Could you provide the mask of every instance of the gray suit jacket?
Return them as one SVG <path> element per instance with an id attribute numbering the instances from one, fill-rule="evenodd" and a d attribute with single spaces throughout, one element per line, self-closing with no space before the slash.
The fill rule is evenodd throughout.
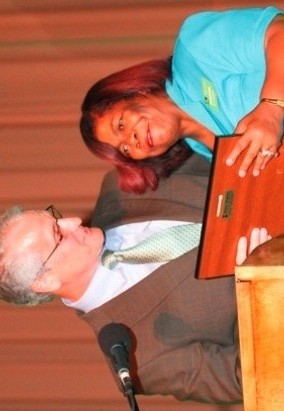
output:
<path id="1" fill-rule="evenodd" d="M 199 280 L 195 278 L 195 269 L 197 253 L 196 248 L 181 257 L 168 263 L 122 294 L 87 314 L 80 313 L 98 335 L 102 327 L 112 322 L 125 324 L 130 330 L 135 346 L 134 351 L 131 355 L 131 372 L 137 394 L 170 394 L 181 400 L 189 399 L 213 402 L 234 402 L 242 400 L 238 351 L 237 321 L 234 280 L 233 276 L 211 280 Z M 139 196 L 120 192 L 117 188 L 116 173 L 111 173 L 107 175 L 102 186 L 101 194 L 93 215 L 92 225 L 99 226 L 105 229 L 130 222 L 158 219 L 166 219 L 202 222 L 208 179 L 208 164 L 198 156 L 193 156 L 184 167 L 169 178 L 161 182 L 159 190 Z"/>

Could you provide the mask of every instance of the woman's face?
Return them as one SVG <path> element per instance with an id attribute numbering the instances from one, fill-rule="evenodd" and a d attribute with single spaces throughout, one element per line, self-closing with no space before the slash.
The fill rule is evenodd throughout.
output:
<path id="1" fill-rule="evenodd" d="M 148 95 L 137 97 L 131 100 L 122 100 L 115 104 L 105 113 L 101 116 L 96 118 L 94 132 L 99 142 L 107 143 L 117 149 L 124 155 L 133 159 L 138 160 L 161 155 L 165 152 L 181 138 L 181 121 L 179 109 L 166 97 Z"/>

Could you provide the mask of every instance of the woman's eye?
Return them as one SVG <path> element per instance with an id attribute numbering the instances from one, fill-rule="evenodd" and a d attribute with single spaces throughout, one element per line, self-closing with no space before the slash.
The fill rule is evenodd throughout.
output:
<path id="1" fill-rule="evenodd" d="M 119 131 L 123 131 L 124 127 L 123 119 L 121 118 L 120 118 L 118 123 L 118 127 Z"/>

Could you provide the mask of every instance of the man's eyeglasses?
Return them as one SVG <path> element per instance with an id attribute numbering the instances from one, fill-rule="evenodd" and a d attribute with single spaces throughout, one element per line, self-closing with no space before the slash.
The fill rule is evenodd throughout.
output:
<path id="1" fill-rule="evenodd" d="M 43 263 L 44 266 L 51 257 L 59 246 L 63 238 L 62 234 L 61 233 L 60 227 L 57 220 L 62 218 L 62 214 L 52 205 L 50 205 L 44 210 L 50 213 L 55 220 L 55 225 L 54 230 L 57 237 L 58 235 L 58 239 L 56 244 L 53 250 L 52 251 Z"/>

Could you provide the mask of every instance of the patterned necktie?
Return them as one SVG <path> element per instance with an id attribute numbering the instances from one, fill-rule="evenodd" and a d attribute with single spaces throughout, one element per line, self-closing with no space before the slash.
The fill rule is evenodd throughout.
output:
<path id="1" fill-rule="evenodd" d="M 123 261 L 129 264 L 136 264 L 160 262 L 165 262 L 176 258 L 191 250 L 199 245 L 201 229 L 202 225 L 198 223 L 192 223 L 190 224 L 185 224 L 164 229 L 157 233 L 150 236 L 136 245 L 127 249 L 115 251 L 105 250 L 102 256 L 102 265 L 110 269 L 113 269 L 117 263 Z"/>

